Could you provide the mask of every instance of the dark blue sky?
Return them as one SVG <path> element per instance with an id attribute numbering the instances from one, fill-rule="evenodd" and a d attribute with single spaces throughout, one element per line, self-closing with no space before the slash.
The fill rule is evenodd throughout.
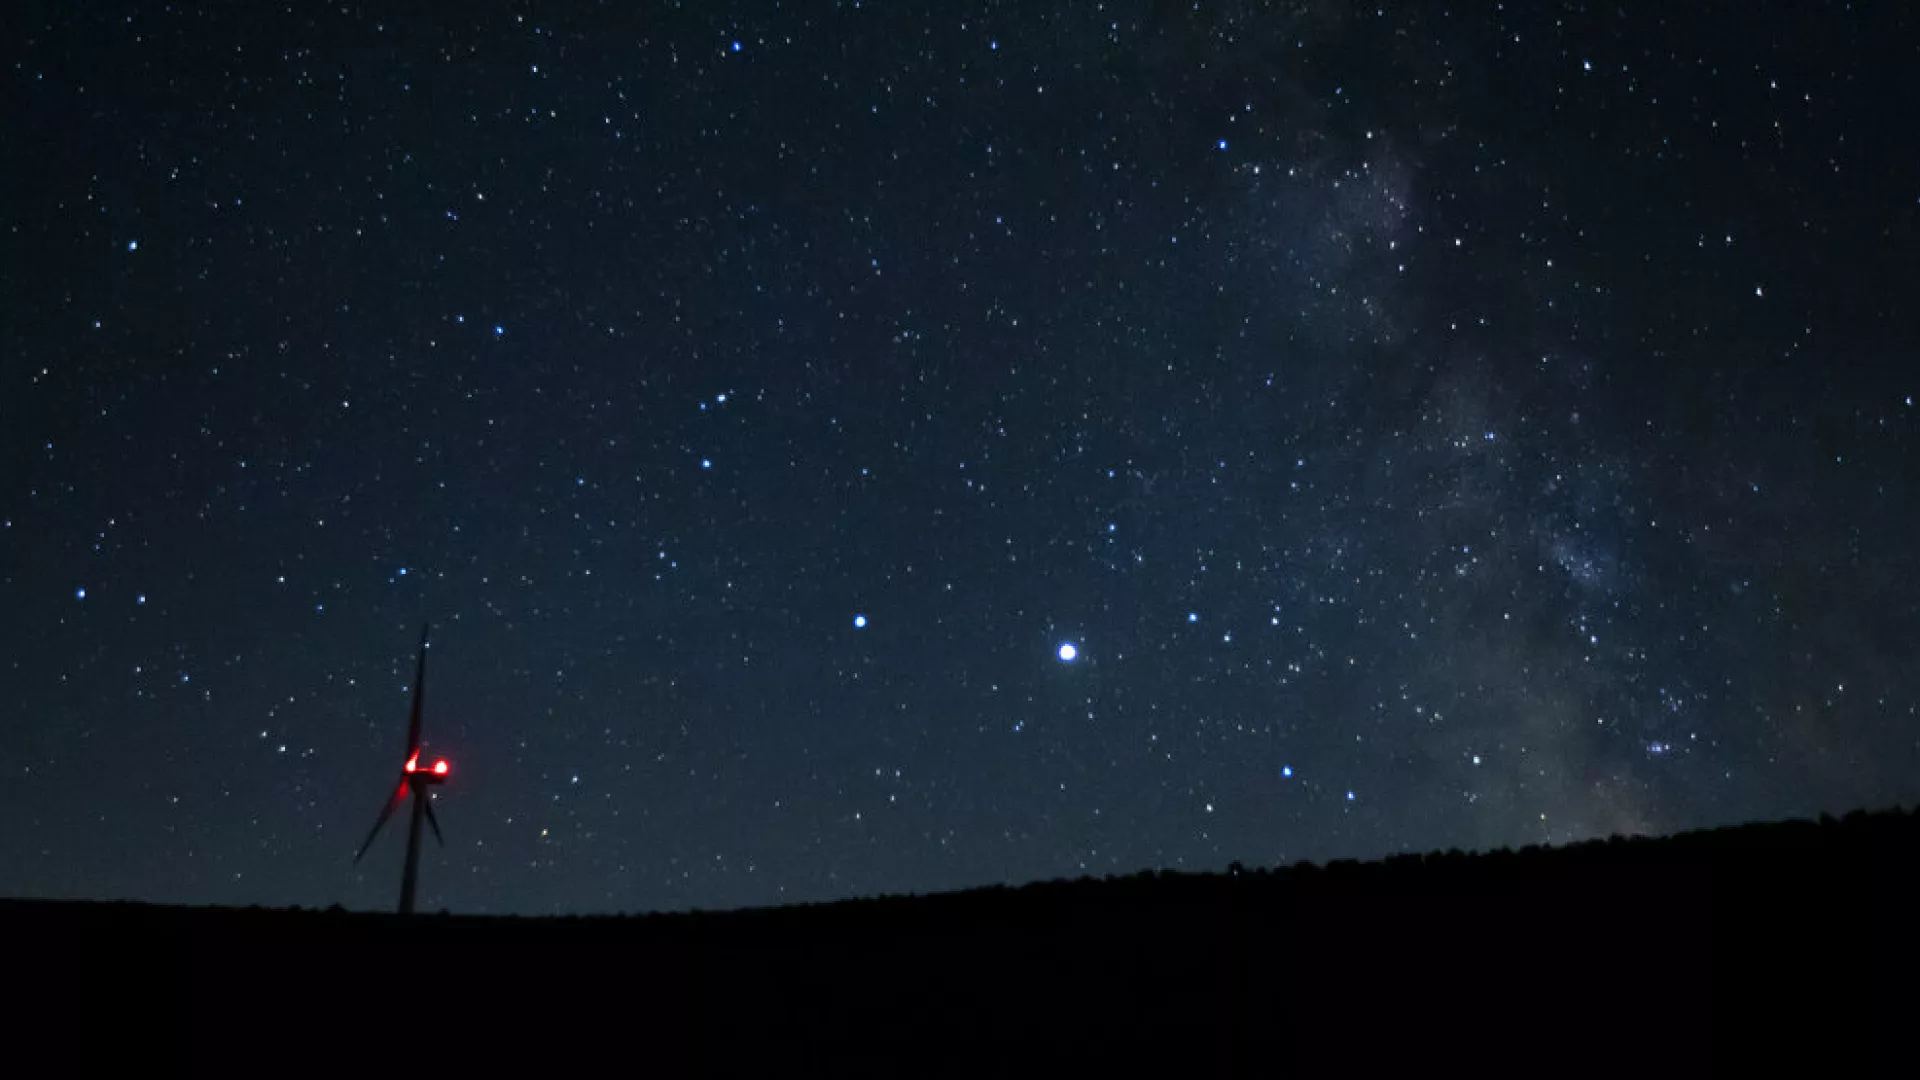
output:
<path id="1" fill-rule="evenodd" d="M 38 5 L 8 16 L 0 389 L 0 894 L 389 907 L 401 843 L 348 862 L 399 768 L 415 635 L 433 622 L 425 736 L 456 770 L 435 804 L 450 844 L 425 856 L 423 907 L 525 913 L 738 906 L 1070 876 L 1569 840 L 1916 801 L 1915 419 L 1920 157 L 1902 114 L 1920 37 L 1905 5 L 1282 5 L 884 5 L 480 5 L 432 20 L 336 6 Z"/>

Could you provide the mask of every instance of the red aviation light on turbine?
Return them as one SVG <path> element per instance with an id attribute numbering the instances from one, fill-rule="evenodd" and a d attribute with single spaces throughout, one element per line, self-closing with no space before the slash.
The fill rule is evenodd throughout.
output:
<path id="1" fill-rule="evenodd" d="M 438 759 L 433 766 L 433 771 L 436 775 L 444 777 L 449 774 L 449 763 L 444 759 Z"/>
<path id="2" fill-rule="evenodd" d="M 416 749 L 404 764 L 403 768 L 406 773 L 412 773 L 417 771 L 417 765 L 419 753 Z"/>

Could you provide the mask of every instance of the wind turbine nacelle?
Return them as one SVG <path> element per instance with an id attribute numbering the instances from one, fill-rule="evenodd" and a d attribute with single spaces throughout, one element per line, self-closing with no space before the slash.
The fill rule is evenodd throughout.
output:
<path id="1" fill-rule="evenodd" d="M 450 774 L 450 764 L 444 759 L 436 759 L 430 766 L 419 763 L 417 754 L 406 762 L 403 768 L 408 780 L 414 783 L 437 784 L 445 782 Z"/>

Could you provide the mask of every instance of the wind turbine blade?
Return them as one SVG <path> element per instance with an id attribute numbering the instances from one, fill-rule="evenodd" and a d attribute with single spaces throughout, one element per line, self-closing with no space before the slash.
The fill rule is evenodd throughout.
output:
<path id="1" fill-rule="evenodd" d="M 408 790 L 407 782 L 403 778 L 397 789 L 383 807 L 367 837 L 356 853 L 353 862 L 357 864 L 383 827 L 406 798 Z"/>
<path id="2" fill-rule="evenodd" d="M 423 796 L 424 802 L 425 815 L 432 829 L 436 839 L 443 848 L 445 846 L 444 839 L 434 811 L 431 798 Z"/>
<path id="3" fill-rule="evenodd" d="M 430 625 L 423 625 L 418 654 L 406 753 L 409 760 L 421 749 L 424 678 L 428 640 Z"/>

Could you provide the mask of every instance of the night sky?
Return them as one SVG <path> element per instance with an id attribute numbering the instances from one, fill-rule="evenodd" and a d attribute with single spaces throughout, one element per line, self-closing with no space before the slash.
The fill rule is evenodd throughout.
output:
<path id="1" fill-rule="evenodd" d="M 416 637 L 431 622 L 425 738 L 454 768 L 435 805 L 449 843 L 422 860 L 422 908 L 527 913 L 734 907 L 1077 876 L 1566 841 L 1920 801 L 1914 467 L 1920 412 L 1920 154 L 1910 128 L 1920 29 L 1906 4 L 820 4 L 442 4 L 437 20 L 360 5 L 30 4 L 5 16 L 0 341 L 0 895 L 389 908 L 397 895 L 403 829 L 350 860 L 400 770 Z"/>

